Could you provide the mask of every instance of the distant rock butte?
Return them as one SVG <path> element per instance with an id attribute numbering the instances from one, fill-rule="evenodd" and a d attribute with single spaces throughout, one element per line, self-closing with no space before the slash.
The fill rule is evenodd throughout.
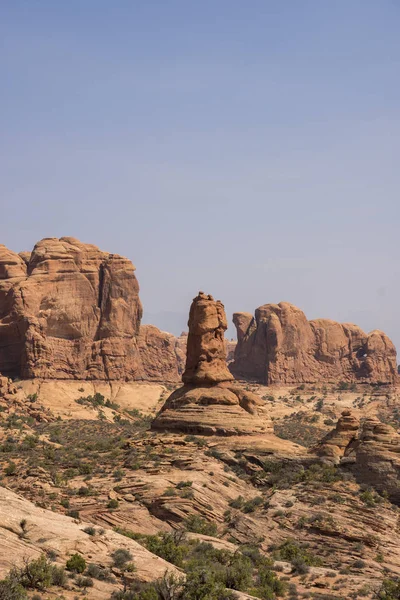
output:
<path id="1" fill-rule="evenodd" d="M 300 309 L 289 303 L 282 302 L 278 304 L 266 304 L 256 309 L 254 318 L 250 313 L 235 313 L 232 318 L 237 330 L 238 341 L 233 362 L 230 366 L 232 373 L 239 378 L 250 379 L 269 384 L 286 384 L 308 382 L 312 383 L 321 381 L 332 382 L 340 381 L 378 383 L 394 383 L 398 381 L 397 369 L 396 350 L 392 342 L 383 332 L 376 330 L 366 335 L 358 326 L 346 323 L 342 324 L 326 319 L 308 320 Z"/>
<path id="2" fill-rule="evenodd" d="M 101 251 L 94 245 L 84 244 L 73 238 L 45 238 L 36 244 L 32 252 L 15 253 L 0 244 L 0 374 L 30 378 L 132 380 L 139 379 L 155 379 L 175 382 L 180 380 L 184 361 L 182 343 L 171 335 L 151 326 L 140 327 L 142 308 L 139 298 L 139 287 L 133 264 L 127 258 Z"/>
<path id="3" fill-rule="evenodd" d="M 184 384 L 169 397 L 151 427 L 156 430 L 175 431 L 207 435 L 238 435 L 267 433 L 273 431 L 272 422 L 262 400 L 257 396 L 249 392 L 232 382 L 233 378 L 226 366 L 226 350 L 224 335 L 227 325 L 223 303 L 201 292 L 192 302 L 189 318 L 189 331 L 187 349 L 186 369 L 182 377 Z"/>

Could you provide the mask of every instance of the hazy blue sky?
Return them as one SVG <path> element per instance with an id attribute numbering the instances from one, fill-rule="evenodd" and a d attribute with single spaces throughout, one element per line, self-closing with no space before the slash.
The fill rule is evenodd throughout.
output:
<path id="1" fill-rule="evenodd" d="M 182 329 L 191 298 L 201 289 L 223 300 L 229 315 L 236 310 L 249 310 L 268 302 L 290 301 L 303 308 L 309 318 L 324 317 L 355 322 L 367 330 L 383 328 L 400 347 L 399 204 L 400 174 L 400 0 L 2 0 L 0 7 L 0 196 L 1 200 L 0 241 L 15 251 L 31 248 L 42 237 L 69 235 L 131 258 L 136 265 L 147 319 L 164 328 Z"/>

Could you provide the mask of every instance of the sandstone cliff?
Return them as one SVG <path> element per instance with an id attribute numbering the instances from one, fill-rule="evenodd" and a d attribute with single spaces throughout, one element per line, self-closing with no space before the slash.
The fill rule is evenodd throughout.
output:
<path id="1" fill-rule="evenodd" d="M 14 377 L 31 378 L 132 380 L 139 379 L 156 379 L 174 382 L 179 380 L 183 369 L 184 357 L 181 343 L 171 335 L 151 326 L 140 326 L 142 311 L 139 295 L 139 287 L 133 264 L 126 258 L 99 250 L 96 246 L 82 243 L 73 238 L 65 237 L 60 239 L 50 238 L 38 242 L 31 253 L 26 252 L 17 254 L 0 245 L 0 373 Z"/>
<path id="2" fill-rule="evenodd" d="M 238 342 L 231 370 L 237 377 L 250 378 L 267 384 L 284 383 L 353 381 L 377 383 L 393 383 L 397 381 L 397 371 L 396 350 L 390 339 L 382 331 L 376 331 L 366 334 L 356 325 L 321 319 L 309 321 L 301 310 L 289 303 L 283 302 L 277 304 L 267 304 L 256 309 L 254 318 L 250 313 L 234 313 L 233 321 L 237 329 Z"/>

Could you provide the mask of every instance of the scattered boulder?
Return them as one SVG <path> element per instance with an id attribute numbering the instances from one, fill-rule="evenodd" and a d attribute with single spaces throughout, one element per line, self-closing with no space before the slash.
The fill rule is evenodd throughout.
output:
<path id="1" fill-rule="evenodd" d="M 256 309 L 254 318 L 248 313 L 235 313 L 232 318 L 237 330 L 238 341 L 233 362 L 230 366 L 232 372 L 235 376 L 270 384 L 313 383 L 322 381 L 329 382 L 339 382 L 394 383 L 398 381 L 396 350 L 390 339 L 382 331 L 373 331 L 367 335 L 356 325 L 323 319 L 308 321 L 302 310 L 287 302 L 276 304 L 266 304 Z"/>
<path id="2" fill-rule="evenodd" d="M 265 433 L 273 430 L 270 418 L 263 402 L 259 397 L 231 382 L 233 378 L 226 365 L 226 353 L 224 335 L 227 325 L 223 304 L 212 297 L 201 292 L 193 301 L 190 309 L 186 367 L 182 377 L 184 384 L 169 397 L 151 427 L 156 430 L 177 431 L 207 435 L 231 435 Z"/>

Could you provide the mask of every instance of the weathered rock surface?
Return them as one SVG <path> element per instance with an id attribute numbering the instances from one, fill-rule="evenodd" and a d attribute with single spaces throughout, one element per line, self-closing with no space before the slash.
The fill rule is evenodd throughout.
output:
<path id="1" fill-rule="evenodd" d="M 169 333 L 161 331 L 156 327 L 152 325 L 142 325 L 139 330 L 139 335 L 137 341 L 140 360 L 140 370 L 141 378 L 148 380 L 154 380 L 166 382 L 176 382 L 180 381 L 184 369 L 186 354 L 186 338 L 183 338 L 184 343 L 178 338 Z"/>
<path id="2" fill-rule="evenodd" d="M 360 420 L 349 410 L 344 410 L 337 423 L 335 429 L 328 433 L 316 446 L 311 448 L 310 452 L 314 453 L 321 457 L 326 459 L 335 464 L 338 464 L 350 446 L 358 437 L 360 424 Z"/>
<path id="3" fill-rule="evenodd" d="M 15 253 L 0 244 L 0 373 L 14 377 L 51 379 L 132 380 L 146 379 L 178 382 L 184 367 L 185 344 L 182 340 L 149 325 L 140 326 L 142 311 L 139 295 L 139 288 L 133 264 L 126 258 L 99 250 L 96 246 L 82 243 L 72 237 L 48 238 L 37 243 L 32 252 Z"/>
<path id="4" fill-rule="evenodd" d="M 360 433 L 358 441 L 355 445 L 351 445 L 346 449 L 345 456 L 354 458 L 353 470 L 359 483 L 371 485 L 381 493 L 386 493 L 392 502 L 400 504 L 400 435 L 391 426 L 372 419 L 367 419 Z"/>
<path id="5" fill-rule="evenodd" d="M 382 332 L 377 330 L 367 334 L 355 325 L 323 319 L 309 321 L 301 310 L 289 303 L 283 302 L 277 304 L 267 304 L 256 309 L 254 318 L 248 313 L 234 313 L 233 321 L 237 329 L 238 343 L 235 352 L 235 358 L 230 370 L 238 377 L 253 379 L 267 384 L 313 382 L 324 381 L 328 382 L 347 381 L 396 383 L 398 377 L 397 370 L 396 350 L 390 339 Z"/>
<path id="6" fill-rule="evenodd" d="M 193 300 L 190 311 L 186 366 L 182 379 L 185 385 L 174 392 L 167 400 L 161 411 L 154 421 L 152 427 L 154 429 L 172 431 L 180 431 L 208 435 L 225 435 L 252 434 L 272 432 L 272 424 L 264 403 L 258 396 L 246 391 L 231 382 L 233 378 L 226 365 L 226 351 L 224 335 L 227 325 L 223 304 L 200 292 L 198 296 Z"/>
<path id="7" fill-rule="evenodd" d="M 234 379 L 229 371 L 226 364 L 226 350 L 224 338 L 224 333 L 227 328 L 227 322 L 223 304 L 219 300 L 215 301 L 212 296 L 199 292 L 198 296 L 193 300 L 190 310 L 188 325 L 189 331 L 187 349 L 186 367 L 182 377 L 183 382 L 189 384 L 213 384 Z"/>
<path id="8" fill-rule="evenodd" d="M 91 563 L 92 556 L 96 556 L 96 563 L 111 566 L 112 562 L 111 553 L 117 549 L 123 548 L 131 553 L 136 567 L 135 575 L 139 581 L 150 581 L 163 576 L 166 570 L 179 573 L 176 567 L 150 552 L 136 542 L 111 530 L 105 530 L 101 536 L 89 536 L 83 531 L 89 523 L 78 523 L 70 518 L 45 509 L 39 508 L 27 500 L 7 489 L 0 487 L 0 546 L 8 551 L 0 553 L 0 578 L 4 577 L 13 566 L 22 566 L 27 558 L 32 559 L 38 558 L 42 553 L 52 552 L 56 554 L 58 563 L 63 566 L 70 555 L 78 552 Z M 95 598 L 109 598 L 115 586 L 101 584 L 95 580 Z M 20 536 L 22 519 L 26 521 L 28 536 Z"/>
<path id="9" fill-rule="evenodd" d="M 138 353 L 136 345 L 142 311 L 139 296 L 139 288 L 132 263 L 126 258 L 100 251 L 96 246 L 81 243 L 73 238 L 48 238 L 36 244 L 26 265 L 27 256 L 23 258 L 1 246 L 0 254 L 0 372 L 25 377 L 99 379 L 135 378 L 139 375 Z"/>

